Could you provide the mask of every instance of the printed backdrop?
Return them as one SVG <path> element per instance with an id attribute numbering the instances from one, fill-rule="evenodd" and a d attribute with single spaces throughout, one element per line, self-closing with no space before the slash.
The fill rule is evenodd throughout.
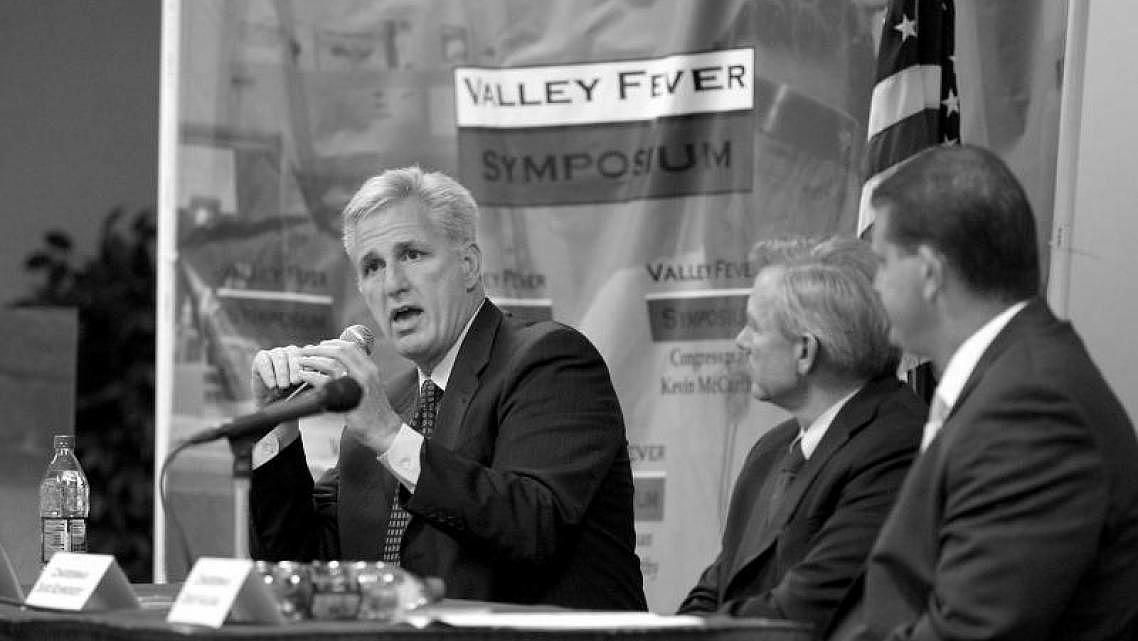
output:
<path id="1" fill-rule="evenodd" d="M 483 209 L 479 229 L 489 296 L 518 316 L 555 319 L 576 326 L 595 342 L 610 366 L 625 412 L 636 483 L 637 543 L 651 609 L 671 612 L 717 550 L 730 487 L 749 446 L 783 415 L 749 398 L 749 377 L 732 340 L 743 324 L 746 295 L 754 275 L 746 261 L 749 248 L 762 237 L 854 232 L 881 11 L 871 3 L 842 0 L 659 1 L 641 0 L 334 1 L 324 2 L 193 0 L 180 9 L 178 208 L 163 221 L 177 226 L 174 310 L 163 321 L 174 325 L 173 372 L 174 408 L 158 421 L 171 442 L 249 410 L 249 361 L 258 348 L 335 337 L 348 323 L 369 323 L 340 244 L 337 213 L 364 178 L 389 167 L 413 164 L 450 173 L 470 188 Z M 184 453 L 169 469 L 170 507 L 191 544 L 191 556 L 232 552 L 231 458 L 224 442 Z M 1024 124 L 1058 99 L 1058 87 L 1028 81 L 1017 95 L 987 106 L 1017 126 L 1002 152 L 1034 159 L 1040 146 L 1054 158 L 1054 138 L 1028 141 Z M 314 475 L 334 462 L 340 424 L 322 417 L 302 424 Z M 1033 15 L 1032 32 L 1062 34 L 1062 14 L 1011 1 L 999 13 Z M 960 18 L 981 25 L 967 42 L 996 51 L 1001 37 L 968 6 Z M 1053 69 L 1063 41 L 1041 37 L 1028 62 Z M 171 534 L 161 562 L 172 579 L 185 573 L 184 554 Z M 381 341 L 374 356 L 385 373 L 410 366 Z M 1051 212 L 1046 175 L 1033 197 Z"/>

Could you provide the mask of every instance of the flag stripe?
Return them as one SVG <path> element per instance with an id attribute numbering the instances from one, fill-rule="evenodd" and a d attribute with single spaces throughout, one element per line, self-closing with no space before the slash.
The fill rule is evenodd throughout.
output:
<path id="1" fill-rule="evenodd" d="M 926 109 L 937 109 L 940 105 L 942 68 L 938 65 L 925 65 L 906 68 L 895 73 L 878 83 L 873 89 L 870 115 L 867 134 L 871 139 L 884 129 Z"/>
<path id="2" fill-rule="evenodd" d="M 953 59 L 954 33 L 954 8 L 952 0 L 892 0 L 883 23 L 876 69 L 877 83 L 874 87 L 867 126 L 867 143 L 864 170 L 867 177 L 859 205 L 858 234 L 863 236 L 873 224 L 873 212 L 869 207 L 869 197 L 878 183 L 901 163 L 926 148 L 943 143 L 959 142 L 960 118 Z"/>
<path id="3" fill-rule="evenodd" d="M 869 147 L 867 173 L 872 177 L 890 166 L 903 161 L 915 154 L 929 147 L 929 141 L 936 139 L 940 131 L 940 115 L 938 109 L 927 109 L 909 116 L 882 131 L 870 140 Z"/>

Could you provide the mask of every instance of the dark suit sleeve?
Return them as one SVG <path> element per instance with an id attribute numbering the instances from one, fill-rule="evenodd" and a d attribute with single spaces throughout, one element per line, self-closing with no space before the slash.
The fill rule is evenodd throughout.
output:
<path id="1" fill-rule="evenodd" d="M 493 403 L 493 447 L 489 466 L 427 440 L 423 448 L 421 472 L 416 490 L 406 503 L 407 510 L 427 520 L 437 528 L 493 554 L 502 563 L 546 564 L 555 560 L 563 543 L 579 534 L 578 527 L 619 453 L 627 447 L 620 408 L 603 360 L 590 343 L 576 331 L 564 328 L 545 332 L 521 346 L 504 369 L 494 374 L 506 377 L 503 384 L 485 392 L 501 394 Z"/>
<path id="2" fill-rule="evenodd" d="M 745 460 L 733 487 L 719 552 L 716 558 L 705 570 L 678 609 L 678 614 L 711 614 L 717 612 L 722 604 L 720 600 L 725 588 L 724 582 L 731 581 L 734 558 L 738 553 L 742 538 L 747 536 L 749 522 L 754 512 L 754 504 L 775 459 L 789 444 L 798 431 L 797 422 L 787 421 L 774 427 L 755 443 Z"/>
<path id="3" fill-rule="evenodd" d="M 717 611 L 719 607 L 718 596 L 724 559 L 722 549 L 717 557 L 704 571 L 695 585 L 681 603 L 676 614 L 711 614 Z"/>
<path id="4" fill-rule="evenodd" d="M 1077 403 L 1061 390 L 1040 386 L 1012 385 L 995 396 L 992 392 L 970 404 L 978 411 L 950 419 L 945 429 L 962 429 L 947 456 L 947 491 L 934 584 L 924 613 L 914 622 L 891 632 L 891 639 L 965 639 L 988 638 L 1033 640 L 1047 638 L 1054 622 L 1061 616 L 1079 579 L 1093 559 L 1102 533 L 1108 500 L 1103 460 Z"/>
<path id="5" fill-rule="evenodd" d="M 338 558 L 338 546 L 336 514 L 339 479 L 338 468 L 332 467 L 314 484 L 308 468 L 300 437 L 252 473 L 250 496 L 251 526 L 250 545 L 253 558 L 269 560 L 304 560 Z"/>
<path id="6" fill-rule="evenodd" d="M 887 516 L 914 456 L 919 434 L 912 414 L 883 419 L 889 423 L 874 431 L 874 437 L 866 439 L 842 455 L 851 463 L 849 476 L 842 485 L 833 510 L 810 541 L 810 550 L 801 560 L 789 569 L 773 589 L 757 596 L 724 604 L 723 609 L 735 615 L 787 619 L 810 622 L 820 631 L 829 625 L 830 619 L 862 568 L 882 524 Z"/>

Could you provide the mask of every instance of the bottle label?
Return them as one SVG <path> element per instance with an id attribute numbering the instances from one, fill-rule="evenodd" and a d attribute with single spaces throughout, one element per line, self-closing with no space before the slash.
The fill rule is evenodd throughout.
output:
<path id="1" fill-rule="evenodd" d="M 86 536 L 86 524 L 85 519 L 79 518 L 66 519 L 62 518 L 41 518 L 41 561 L 46 564 L 56 552 L 75 552 L 82 553 L 87 551 Z"/>
<path id="2" fill-rule="evenodd" d="M 68 552 L 85 553 L 87 550 L 86 525 L 85 519 L 79 518 L 68 519 L 69 545 Z"/>

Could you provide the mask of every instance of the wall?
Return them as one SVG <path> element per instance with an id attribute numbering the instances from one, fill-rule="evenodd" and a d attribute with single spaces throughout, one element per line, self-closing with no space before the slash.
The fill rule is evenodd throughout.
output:
<path id="1" fill-rule="evenodd" d="M 0 305 L 26 293 L 32 281 L 26 275 L 22 265 L 29 251 L 41 246 L 45 230 L 62 228 L 72 237 L 80 254 L 93 253 L 103 218 L 112 207 L 121 205 L 131 212 L 156 202 L 158 66 L 160 3 L 154 0 L 1 0 L 0 7 L 0 213 L 4 233 L 0 235 Z"/>
<path id="2" fill-rule="evenodd" d="M 116 205 L 132 213 L 156 202 L 158 78 L 160 3 L 155 0 L 0 0 L 0 299 L 0 306 L 26 295 L 35 282 L 22 267 L 29 252 L 41 247 L 46 230 L 60 229 L 72 236 L 78 260 L 94 253 L 104 217 Z M 1 431 L 7 446 L 1 455 L 3 479 L 0 483 L 0 514 L 5 515 L 0 533 L 22 582 L 32 582 L 40 569 L 36 535 L 36 488 L 50 453 L 51 433 L 73 431 L 76 340 L 75 312 L 42 312 L 31 321 L 24 312 L 4 312 L 0 374 L 0 398 L 7 414 Z M 32 340 L 18 328 L 44 340 Z"/>
<path id="3" fill-rule="evenodd" d="M 1138 4 L 1131 0 L 1097 0 L 1071 3 L 1074 28 L 1068 54 L 1070 64 L 1064 129 L 1060 142 L 1060 184 L 1057 190 L 1057 232 L 1053 240 L 1056 262 L 1052 275 L 1051 301 L 1061 315 L 1066 312 L 1084 338 L 1092 354 L 1133 419 L 1138 419 L 1138 344 L 1133 335 L 1138 326 L 1138 285 L 1134 285 L 1138 264 L 1138 128 L 1135 124 L 1134 108 L 1138 103 L 1138 67 L 1132 62 L 1138 51 Z M 1085 55 L 1084 65 L 1078 65 L 1079 56 Z M 1070 264 L 1064 269 L 1060 255 Z"/>

